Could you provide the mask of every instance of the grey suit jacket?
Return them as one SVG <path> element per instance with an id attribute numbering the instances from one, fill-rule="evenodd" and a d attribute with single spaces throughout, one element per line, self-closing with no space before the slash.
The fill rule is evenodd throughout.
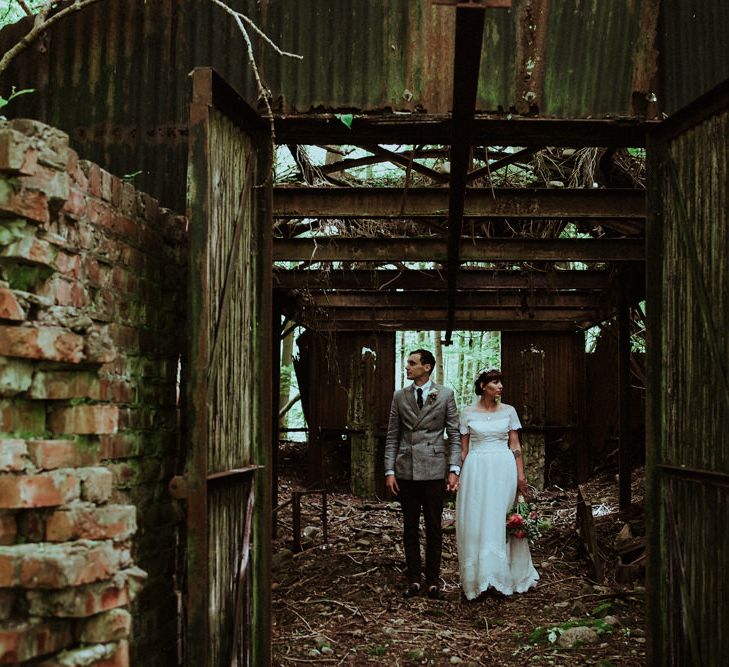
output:
<path id="1" fill-rule="evenodd" d="M 422 409 L 418 409 L 413 384 L 394 393 L 389 419 L 384 460 L 385 470 L 394 470 L 397 478 L 411 480 L 426 480 L 445 479 L 448 468 L 452 465 L 461 466 L 461 453 L 458 415 L 453 390 L 448 387 L 434 383 Z M 447 440 L 443 435 L 445 429 Z"/>

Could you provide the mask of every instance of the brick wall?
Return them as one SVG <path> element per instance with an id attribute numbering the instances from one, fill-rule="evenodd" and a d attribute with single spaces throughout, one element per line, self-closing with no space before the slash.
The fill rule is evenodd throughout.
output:
<path id="1" fill-rule="evenodd" d="M 182 342 L 186 259 L 184 219 L 158 207 L 157 202 L 93 164 L 79 160 L 62 133 L 40 123 L 20 120 L 0 122 L 0 664 L 85 665 L 176 665 L 177 604 L 173 579 L 181 513 L 166 489 L 178 456 L 177 371 Z"/>

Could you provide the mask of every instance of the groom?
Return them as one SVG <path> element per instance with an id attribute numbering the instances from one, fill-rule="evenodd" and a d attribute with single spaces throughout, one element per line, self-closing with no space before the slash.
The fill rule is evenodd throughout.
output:
<path id="1" fill-rule="evenodd" d="M 405 597 L 417 596 L 421 590 L 420 513 L 422 508 L 426 527 L 425 582 L 428 596 L 435 599 L 440 597 L 439 578 L 442 547 L 442 514 L 445 490 L 457 490 L 460 472 L 461 452 L 457 410 L 453 391 L 449 388 L 432 382 L 430 377 L 436 362 L 431 352 L 419 348 L 409 354 L 406 367 L 407 378 L 413 381 L 411 385 L 395 392 L 390 412 L 384 459 L 387 489 L 400 499 L 403 515 L 403 534 L 408 584 Z M 447 441 L 443 438 L 446 431 Z"/>

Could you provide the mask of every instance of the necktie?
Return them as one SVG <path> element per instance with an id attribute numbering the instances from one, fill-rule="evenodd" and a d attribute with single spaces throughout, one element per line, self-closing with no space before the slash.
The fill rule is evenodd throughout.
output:
<path id="1" fill-rule="evenodd" d="M 423 406 L 423 392 L 422 388 L 417 388 L 416 392 L 417 394 L 417 404 L 420 410 Z"/>

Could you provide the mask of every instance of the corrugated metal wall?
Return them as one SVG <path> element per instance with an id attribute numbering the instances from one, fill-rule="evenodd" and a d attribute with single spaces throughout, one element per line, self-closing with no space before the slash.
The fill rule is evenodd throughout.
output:
<path id="1" fill-rule="evenodd" d="M 673 113 L 729 77 L 729 53 L 727 49 L 727 35 L 729 31 L 729 3 L 723 0 L 664 0 L 661 15 L 658 43 L 660 72 L 661 106 L 666 113 Z"/>
<path id="2" fill-rule="evenodd" d="M 309 430 L 309 455 L 310 477 L 315 481 L 349 476 L 349 438 L 341 440 L 348 428 L 360 428 L 353 410 L 355 400 L 361 403 L 380 443 L 374 472 L 378 493 L 382 495 L 384 488 L 384 443 L 395 380 L 394 375 L 395 336 L 391 333 L 324 333 L 306 332 L 296 341 L 301 355 L 295 364 L 304 412 Z M 374 368 L 369 366 L 366 379 L 362 370 L 363 350 L 372 350 L 375 358 Z"/>
<path id="3" fill-rule="evenodd" d="M 12 115 L 38 118 L 68 132 L 76 150 L 120 175 L 137 173 L 134 184 L 179 211 L 184 206 L 189 72 L 196 66 L 213 66 L 254 107 L 258 98 L 243 42 L 233 20 L 208 0 L 111 0 L 91 6 L 58 22 L 15 61 L 0 82 L 0 93 L 13 86 L 35 88 L 36 94 L 21 96 L 6 111 Z M 229 0 L 230 5 L 246 13 L 284 49 L 303 54 L 304 61 L 285 59 L 254 37 L 255 54 L 276 111 L 288 113 L 338 109 L 377 111 L 392 109 L 447 113 L 452 101 L 454 9 L 406 0 Z M 488 10 L 477 105 L 480 110 L 538 110 L 542 115 L 576 118 L 634 114 L 635 91 L 650 93 L 656 57 L 653 42 L 658 0 L 569 1 L 515 0 L 513 10 Z M 17 42 L 27 28 L 28 21 L 0 32 L 0 51 Z"/>
<path id="4" fill-rule="evenodd" d="M 659 665 L 721 665 L 729 654 L 729 585 L 725 570 L 729 557 L 729 533 L 726 529 L 729 512 L 729 190 L 729 82 L 670 119 L 650 141 L 648 244 L 649 386 L 647 468 L 648 473 L 647 522 L 650 549 L 648 610 L 650 619 L 652 663 Z"/>
<path id="5" fill-rule="evenodd" d="M 545 475 L 547 483 L 562 483 L 573 482 L 585 472 L 586 444 L 582 436 L 583 430 L 585 386 L 584 333 L 548 333 L 502 332 L 501 345 L 502 370 L 504 374 L 504 401 L 515 406 L 525 428 L 544 429 L 546 448 Z M 522 354 L 524 350 L 544 350 L 544 423 L 529 422 L 523 417 L 528 410 L 526 395 L 533 392 L 529 387 L 530 379 L 523 374 Z"/>

